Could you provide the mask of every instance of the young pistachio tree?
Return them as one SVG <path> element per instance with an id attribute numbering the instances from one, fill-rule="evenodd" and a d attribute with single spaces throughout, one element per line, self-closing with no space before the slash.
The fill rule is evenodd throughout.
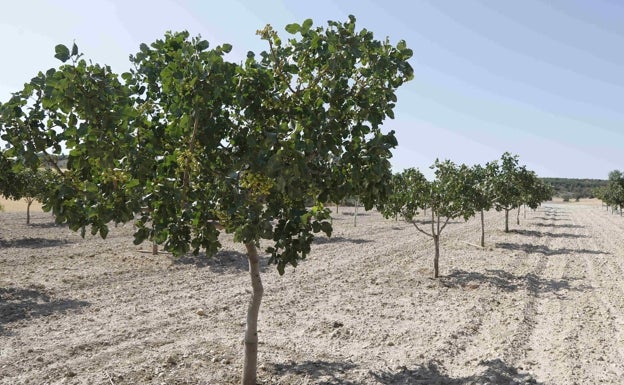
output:
<path id="1" fill-rule="evenodd" d="M 490 161 L 484 167 L 480 165 L 474 165 L 471 170 L 473 179 L 472 183 L 467 186 L 467 196 L 472 202 L 475 212 L 480 212 L 481 229 L 480 246 L 485 248 L 485 233 L 484 212 L 493 208 L 494 202 L 493 181 L 496 174 L 496 165 Z"/>
<path id="2" fill-rule="evenodd" d="M 495 174 L 493 181 L 494 205 L 497 211 L 505 210 L 505 232 L 509 232 L 509 212 L 514 209 L 519 209 L 524 203 L 532 208 L 536 208 L 544 201 L 552 199 L 552 189 L 541 181 L 534 172 L 527 169 L 526 166 L 519 166 L 519 157 L 506 152 L 501 156 L 501 163 L 492 162 Z M 516 222 L 519 224 L 519 214 Z"/>
<path id="3" fill-rule="evenodd" d="M 203 250 L 212 255 L 219 249 L 220 227 L 246 246 L 252 290 L 244 339 L 243 384 L 256 384 L 258 339 L 257 323 L 263 290 L 260 274 L 259 240 L 270 241 L 269 260 L 283 274 L 287 265 L 295 266 L 310 253 L 314 233 L 332 231 L 326 202 L 336 202 L 356 193 L 367 210 L 389 193 L 391 150 L 397 143 L 393 132 L 381 132 L 382 121 L 393 116 L 397 88 L 414 76 L 408 60 L 413 54 L 402 40 L 396 45 L 374 39 L 373 32 L 356 29 L 354 16 L 343 23 L 330 21 L 326 27 L 313 27 L 311 20 L 285 27 L 291 37 L 283 40 L 269 25 L 258 33 L 269 46 L 259 59 L 250 51 L 244 64 L 238 65 L 223 59 L 232 47 L 227 44 L 210 49 L 207 41 L 189 37 L 188 32 L 170 33 L 149 45 L 142 44 L 138 53 L 130 58 L 134 68 L 120 78 L 108 68 L 82 60 L 76 47 L 57 46 L 57 57 L 68 64 L 38 75 L 2 109 L 3 138 L 15 146 L 10 155 L 22 159 L 26 167 L 36 167 L 37 159 L 32 152 L 60 153 L 62 142 L 69 151 L 67 170 L 60 170 L 55 195 L 44 207 L 52 210 L 58 220 L 76 230 L 91 226 L 91 232 L 106 237 L 109 221 L 131 221 L 138 215 L 135 243 L 151 239 L 176 255 Z M 305 204 L 313 194 L 313 207 Z"/>
<path id="4" fill-rule="evenodd" d="M 494 206 L 497 211 L 505 211 L 505 232 L 509 232 L 509 212 L 514 209 L 522 205 L 523 197 L 523 190 L 520 176 L 525 168 L 524 166 L 520 167 L 519 164 L 518 156 L 506 152 L 502 155 L 500 165 L 497 161 L 492 163 L 492 167 L 494 168 L 495 176 L 493 180 Z"/>
<path id="5" fill-rule="evenodd" d="M 621 216 L 622 214 L 622 209 L 624 206 L 624 173 L 618 170 L 614 170 L 608 173 L 608 183 L 605 190 L 604 198 L 606 204 L 612 208 L 612 212 L 619 209 Z"/>
<path id="6" fill-rule="evenodd" d="M 12 198 L 15 199 L 24 199 L 27 205 L 26 216 L 26 225 L 30 224 L 30 211 L 33 201 L 45 202 L 47 199 L 49 191 L 55 180 L 55 174 L 51 170 L 42 168 L 35 170 L 27 168 L 24 168 L 15 174 L 14 181 L 16 190 Z"/>
<path id="7" fill-rule="evenodd" d="M 442 232 L 450 220 L 461 217 L 467 220 L 474 214 L 474 206 L 469 194 L 473 181 L 471 169 L 463 164 L 459 166 L 448 160 L 441 162 L 437 160 L 433 166 L 436 179 L 428 181 L 419 170 L 411 168 L 404 171 L 395 181 L 398 185 L 394 189 L 392 201 L 399 201 L 403 203 L 383 207 L 382 213 L 387 218 L 397 214 L 413 225 L 420 232 L 432 238 L 435 250 L 433 268 L 433 278 L 439 278 L 440 237 Z M 421 207 L 429 207 L 431 219 L 429 230 L 415 219 Z"/>
<path id="8" fill-rule="evenodd" d="M 532 209 L 536 209 L 543 202 L 552 199 L 553 191 L 552 187 L 540 179 L 534 171 L 531 171 L 521 168 L 518 175 L 518 180 L 521 190 L 521 205 L 525 205 Z M 519 204 L 517 214 L 517 224 L 520 224 L 519 215 L 520 217 L 520 206 Z"/>

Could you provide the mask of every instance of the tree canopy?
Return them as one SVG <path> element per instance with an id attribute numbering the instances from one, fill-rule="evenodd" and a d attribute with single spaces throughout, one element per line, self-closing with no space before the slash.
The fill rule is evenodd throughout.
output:
<path id="1" fill-rule="evenodd" d="M 262 238 L 272 243 L 267 250 L 281 275 L 288 264 L 294 266 L 309 253 L 314 233 L 333 231 L 325 203 L 336 202 L 355 194 L 368 210 L 389 193 L 391 150 L 398 144 L 393 131 L 383 132 L 381 124 L 393 116 L 397 88 L 414 76 L 408 60 L 413 53 L 402 40 L 395 45 L 375 39 L 371 30 L 357 30 L 353 15 L 346 22 L 329 21 L 327 27 L 314 27 L 310 19 L 286 26 L 289 37 L 283 40 L 270 25 L 258 32 L 269 48 L 258 56 L 250 51 L 244 63 L 237 64 L 224 59 L 232 47 L 228 43 L 212 48 L 207 41 L 184 32 L 171 32 L 150 44 L 141 44 L 139 51 L 129 59 L 134 69 L 118 76 L 110 67 L 85 60 L 75 44 L 71 48 L 58 44 L 55 56 L 65 64 L 39 73 L 0 108 L 1 137 L 11 145 L 1 159 L 15 159 L 16 167 L 37 168 L 43 160 L 68 151 L 67 170 L 57 169 L 59 180 L 43 208 L 53 212 L 58 223 L 68 223 L 71 229 L 107 236 L 109 223 L 136 220 L 135 243 L 150 239 L 176 254 L 203 250 L 212 255 L 221 247 L 218 238 L 220 226 L 247 246 L 253 290 L 245 340 L 246 348 L 257 349 L 255 322 L 262 292 L 256 248 Z M 244 383 L 255 383 L 255 363 L 252 357 L 244 376 Z M 312 208 L 305 205 L 312 198 Z"/>

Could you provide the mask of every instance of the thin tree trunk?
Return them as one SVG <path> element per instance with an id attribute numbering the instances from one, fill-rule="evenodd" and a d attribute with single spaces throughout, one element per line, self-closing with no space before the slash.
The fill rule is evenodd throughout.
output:
<path id="1" fill-rule="evenodd" d="M 509 231 L 509 209 L 505 209 L 505 232 L 508 233 Z"/>
<path id="2" fill-rule="evenodd" d="M 357 198 L 355 202 L 354 215 L 354 227 L 358 226 L 357 225 L 357 217 L 359 201 Z"/>
<path id="3" fill-rule="evenodd" d="M 439 278 L 439 254 L 440 256 L 439 247 L 439 232 L 440 228 L 439 223 L 439 217 L 437 223 L 437 232 L 436 229 L 436 225 L 435 214 L 434 210 L 431 210 L 431 218 L 432 222 L 431 223 L 432 235 L 434 242 L 435 253 L 434 258 L 434 278 Z"/>
<path id="4" fill-rule="evenodd" d="M 242 385 L 256 385 L 257 371 L 258 337 L 257 326 L 260 306 L 263 294 L 263 288 L 260 275 L 259 262 L 259 256 L 256 246 L 252 241 L 246 244 L 246 245 L 252 289 L 252 295 L 248 306 L 246 327 L 244 339 L 244 363 L 243 370 Z"/>
<path id="5" fill-rule="evenodd" d="M 434 266 L 434 278 L 438 278 L 439 276 L 439 258 L 440 254 L 439 245 L 439 234 L 433 236 L 434 243 L 435 247 Z"/>
<path id="6" fill-rule="evenodd" d="M 484 210 L 482 209 L 480 214 L 481 220 L 481 247 L 485 247 L 485 240 L 484 221 Z"/>
<path id="7" fill-rule="evenodd" d="M 518 207 L 517 216 L 517 225 L 520 225 L 520 220 L 519 220 L 521 208 L 521 206 Z"/>
<path id="8" fill-rule="evenodd" d="M 30 208 L 33 201 L 32 199 L 27 199 L 27 215 L 26 224 L 29 225 L 30 223 Z"/>

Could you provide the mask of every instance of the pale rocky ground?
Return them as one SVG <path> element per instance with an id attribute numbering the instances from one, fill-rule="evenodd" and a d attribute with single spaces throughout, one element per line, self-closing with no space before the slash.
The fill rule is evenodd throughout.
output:
<path id="1" fill-rule="evenodd" d="M 459 221 L 448 226 L 442 236 L 441 279 L 431 280 L 433 243 L 407 223 L 386 220 L 376 213 L 363 213 L 354 228 L 351 208 L 341 208 L 334 221 L 335 229 L 332 239 L 318 238 L 309 259 L 279 277 L 274 266 L 264 266 L 265 295 L 260 316 L 259 384 L 474 384 L 624 384 L 624 218 L 609 213 L 597 203 L 574 203 L 548 203 L 511 226 L 512 233 L 503 233 L 503 213 L 486 213 L 486 249 L 473 246 L 479 241 L 479 220 Z M 66 228 L 54 226 L 51 214 L 34 212 L 31 226 L 26 226 L 24 212 L 0 212 L 0 384 L 236 384 L 242 365 L 242 340 L 249 285 L 244 249 L 223 235 L 224 250 L 214 258 L 188 257 L 176 260 L 165 254 L 154 256 L 132 244 L 132 226 L 112 228 L 107 241 L 88 236 L 84 240 Z"/>

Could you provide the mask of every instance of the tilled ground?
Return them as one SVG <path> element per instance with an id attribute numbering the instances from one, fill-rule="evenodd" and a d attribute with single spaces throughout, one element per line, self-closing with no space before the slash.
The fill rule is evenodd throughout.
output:
<path id="1" fill-rule="evenodd" d="M 354 227 L 352 208 L 342 208 L 335 216 L 333 238 L 318 238 L 309 259 L 280 277 L 273 266 L 262 266 L 265 291 L 260 318 L 259 382 L 263 384 L 550 384 L 623 384 L 624 376 L 624 218 L 610 214 L 598 205 L 551 203 L 520 216 L 521 226 L 516 225 L 514 214 L 510 233 L 503 233 L 503 213 L 486 213 L 486 249 L 479 248 L 480 222 L 476 219 L 449 224 L 442 235 L 441 279 L 431 280 L 433 243 L 411 225 L 386 219 L 373 212 L 360 214 Z M 250 287 L 244 248 L 223 235 L 224 250 L 212 259 L 203 256 L 175 259 L 164 253 L 155 256 L 132 244 L 132 226 L 112 228 L 107 240 L 88 236 L 85 240 L 64 227 L 55 227 L 49 214 L 33 213 L 33 223 L 26 227 L 24 213 L 0 213 L 0 384 L 237 384 L 242 365 L 242 336 Z"/>

